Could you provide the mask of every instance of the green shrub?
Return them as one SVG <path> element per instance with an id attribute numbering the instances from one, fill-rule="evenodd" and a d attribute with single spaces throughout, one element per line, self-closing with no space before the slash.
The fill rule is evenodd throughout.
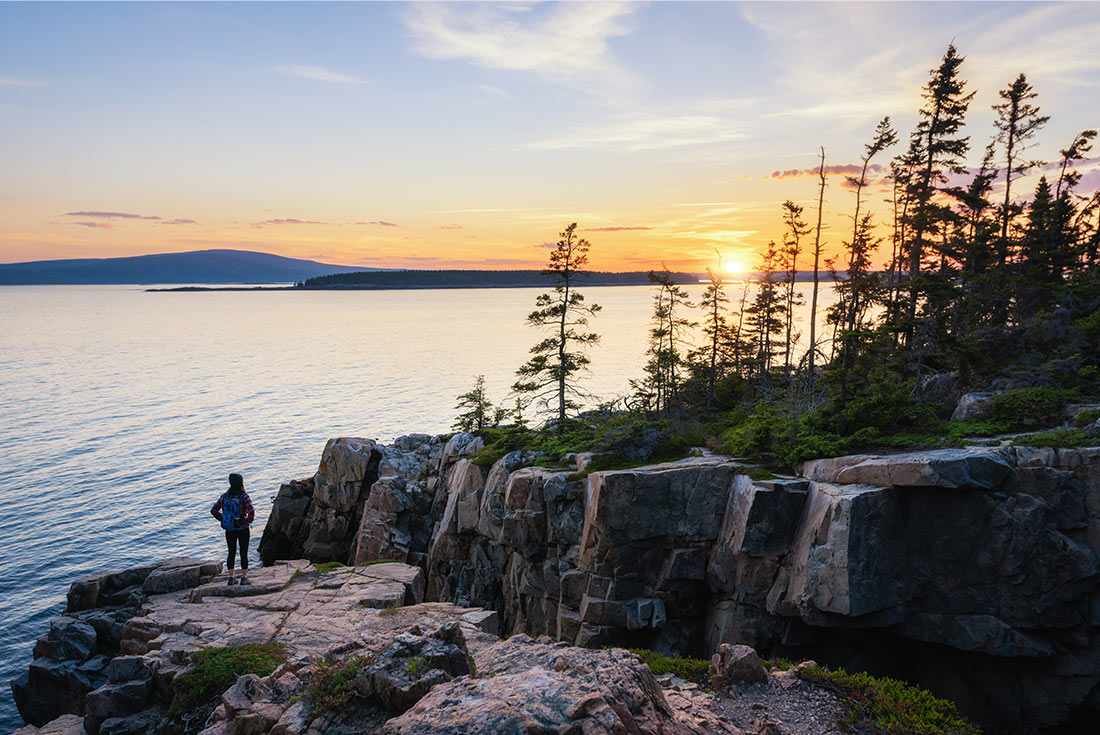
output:
<path id="1" fill-rule="evenodd" d="M 398 614 L 400 608 L 395 606 L 389 607 L 380 610 L 379 615 L 384 616 L 392 616 Z"/>
<path id="2" fill-rule="evenodd" d="M 1074 420 L 1075 425 L 1083 427 L 1093 423 L 1100 419 L 1100 409 L 1087 409 L 1078 413 Z"/>
<path id="3" fill-rule="evenodd" d="M 1013 441 L 1014 446 L 1021 446 L 1039 448 L 1073 448 L 1090 447 L 1100 445 L 1100 438 L 1088 436 L 1084 431 L 1077 429 L 1060 428 L 1046 432 L 1026 435 L 1018 438 Z"/>
<path id="4" fill-rule="evenodd" d="M 1008 427 L 1007 431 L 1023 431 L 1051 426 L 1062 423 L 1062 409 L 1068 398 L 1068 391 L 1047 387 L 1034 387 L 1009 391 L 991 397 L 989 403 L 989 418 L 993 421 L 1000 422 Z"/>
<path id="5" fill-rule="evenodd" d="M 839 690 L 850 707 L 849 726 L 865 719 L 870 721 L 886 735 L 981 735 L 980 730 L 959 716 L 953 702 L 937 698 L 924 689 L 894 679 L 873 677 L 865 673 L 850 674 L 842 669 L 833 671 L 819 666 L 811 666 L 797 672 L 800 678 Z"/>
<path id="6" fill-rule="evenodd" d="M 193 667 L 174 678 L 173 686 L 177 694 L 171 709 L 176 713 L 193 709 L 218 696 L 231 686 L 239 676 L 250 673 L 263 677 L 269 675 L 284 661 L 285 653 L 283 646 L 275 641 L 259 644 L 246 644 L 235 647 L 205 649 L 192 654 Z"/>
<path id="7" fill-rule="evenodd" d="M 367 659 L 360 657 L 350 657 L 334 665 L 328 665 L 324 660 L 320 660 L 312 679 L 306 688 L 300 695 L 296 695 L 296 699 L 304 699 L 308 701 L 315 713 L 331 712 L 341 708 L 355 695 L 354 680 L 367 665 Z"/>
<path id="8" fill-rule="evenodd" d="M 697 682 L 704 682 L 708 677 L 709 661 L 700 659 L 676 656 L 670 656 L 647 649 L 633 648 L 627 650 L 636 655 L 648 666 L 654 675 L 671 674 L 688 681 Z"/>

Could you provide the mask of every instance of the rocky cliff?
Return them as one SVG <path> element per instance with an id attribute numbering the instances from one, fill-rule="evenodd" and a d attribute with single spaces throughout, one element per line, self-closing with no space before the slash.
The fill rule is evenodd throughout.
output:
<path id="1" fill-rule="evenodd" d="M 504 629 L 586 646 L 629 645 L 708 655 L 724 642 L 746 643 L 770 654 L 807 657 L 912 679 L 953 700 L 995 732 L 1038 732 L 1100 711 L 1100 449 L 1037 450 L 1018 447 L 955 449 L 883 456 L 852 456 L 806 463 L 798 477 L 752 480 L 746 467 L 727 457 L 699 457 L 665 465 L 587 474 L 584 454 L 562 467 L 539 467 L 539 456 L 516 452 L 485 468 L 470 461 L 481 440 L 463 433 L 452 437 L 405 436 L 388 448 L 355 438 L 331 440 L 319 470 L 313 479 L 284 485 L 278 496 L 260 547 L 266 562 L 299 551 L 309 559 L 361 563 L 374 559 L 397 559 L 424 569 L 427 598 L 495 611 Z"/>
<path id="2" fill-rule="evenodd" d="M 468 433 L 449 437 L 407 436 L 386 447 L 362 438 L 330 440 L 315 476 L 281 487 L 259 547 L 266 565 L 248 588 L 224 585 L 216 563 L 187 559 L 89 577 L 72 584 L 68 610 L 38 642 L 28 675 L 13 685 L 22 716 L 44 732 L 133 733 L 326 733 L 494 732 L 543 722 L 548 732 L 740 732 L 712 701 L 678 682 L 656 681 L 636 659 L 603 646 L 627 645 L 708 656 L 724 644 L 749 644 L 765 654 L 804 658 L 907 678 L 957 702 L 992 733 L 1087 732 L 1100 710 L 1100 448 L 1059 451 L 1004 447 L 834 458 L 807 463 L 797 477 L 767 478 L 731 458 L 710 456 L 633 469 L 588 473 L 589 455 L 570 456 L 554 467 L 535 454 L 515 452 L 486 467 L 472 461 L 482 442 Z M 278 641 L 287 656 L 271 675 L 238 678 L 210 719 L 188 723 L 164 709 L 179 698 L 178 673 L 194 669 L 200 649 Z M 331 666 L 354 659 L 370 663 L 350 679 L 365 705 L 353 722 L 302 704 L 302 694 Z M 349 564 L 333 570 L 309 562 Z"/>

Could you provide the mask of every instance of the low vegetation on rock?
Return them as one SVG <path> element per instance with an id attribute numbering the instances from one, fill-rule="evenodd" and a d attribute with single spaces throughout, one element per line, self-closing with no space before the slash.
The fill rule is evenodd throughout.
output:
<path id="1" fill-rule="evenodd" d="M 284 660 L 285 650 L 282 644 L 273 641 L 259 644 L 246 644 L 234 647 L 210 648 L 198 651 L 192 655 L 193 667 L 175 678 L 173 684 L 176 694 L 172 707 L 174 712 L 188 711 L 201 706 L 217 697 L 243 675 L 252 674 L 263 677 L 272 673 Z"/>
<path id="2" fill-rule="evenodd" d="M 847 724 L 852 726 L 865 721 L 887 735 L 981 735 L 981 731 L 959 715 L 954 703 L 934 696 L 926 690 L 892 678 L 874 677 L 864 673 L 849 674 L 842 669 L 832 670 L 821 666 L 813 665 L 798 670 L 798 677 L 838 691 L 850 707 Z"/>
<path id="3" fill-rule="evenodd" d="M 314 712 L 319 714 L 338 711 L 348 703 L 356 693 L 354 680 L 368 664 L 366 657 L 352 656 L 334 664 L 329 664 L 323 659 L 318 661 L 311 680 L 303 692 L 293 697 L 294 701 L 303 700 L 307 701 Z"/>

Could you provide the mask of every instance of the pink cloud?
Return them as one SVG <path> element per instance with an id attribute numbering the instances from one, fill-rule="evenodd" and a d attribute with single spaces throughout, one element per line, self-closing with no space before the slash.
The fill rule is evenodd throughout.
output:
<path id="1" fill-rule="evenodd" d="M 775 170 L 768 178 L 778 179 L 819 176 L 819 167 L 799 169 Z M 862 164 L 839 164 L 837 165 L 825 165 L 824 170 L 826 175 L 858 175 L 862 170 Z M 884 166 L 877 164 L 869 164 L 868 173 L 880 173 L 886 170 Z"/>
<path id="2" fill-rule="evenodd" d="M 145 216 L 137 214 L 129 213 L 106 211 L 75 211 L 66 213 L 63 216 L 84 217 L 103 219 L 128 219 L 151 220 L 161 220 L 162 218 L 158 216 Z"/>
<path id="3" fill-rule="evenodd" d="M 271 219 L 260 222 L 255 222 L 250 225 L 254 228 L 262 228 L 266 226 L 285 225 L 326 225 L 329 223 L 318 221 L 301 220 L 294 218 L 281 218 L 277 219 Z"/>

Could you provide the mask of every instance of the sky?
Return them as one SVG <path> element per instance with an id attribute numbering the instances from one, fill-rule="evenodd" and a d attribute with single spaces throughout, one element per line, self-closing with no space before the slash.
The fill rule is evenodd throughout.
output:
<path id="1" fill-rule="evenodd" d="M 1050 119 L 1029 155 L 1049 162 L 1084 128 L 1100 127 L 1100 3 L 259 3 L 0 3 L 0 262 L 131 255 L 216 248 L 254 250 L 348 265 L 423 268 L 537 268 L 570 221 L 591 244 L 590 267 L 601 270 L 749 268 L 767 241 L 782 236 L 781 203 L 794 199 L 816 220 L 815 165 L 824 146 L 829 167 L 856 165 L 878 120 L 890 114 L 903 142 L 916 122 L 922 86 L 952 40 L 966 58 L 962 73 L 976 93 L 967 124 L 975 164 L 990 137 L 997 92 L 1024 71 Z M 850 226 L 854 197 L 839 173 L 829 177 L 824 210 L 826 254 L 836 252 Z M 876 183 L 868 200 L 885 223 L 887 190 Z M 1094 157 L 1083 170 L 1086 188 L 1100 186 L 1100 165 Z"/>

